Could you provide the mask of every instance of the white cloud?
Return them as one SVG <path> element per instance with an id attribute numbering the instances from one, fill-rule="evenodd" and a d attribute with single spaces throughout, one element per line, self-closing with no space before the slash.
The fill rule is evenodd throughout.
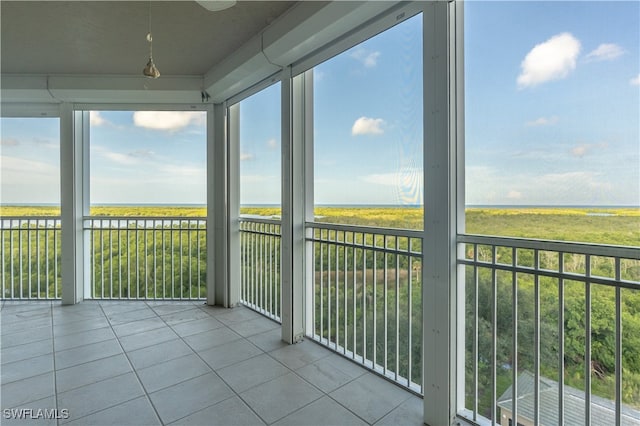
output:
<path id="1" fill-rule="evenodd" d="M 372 68 L 376 66 L 378 59 L 381 54 L 379 51 L 370 51 L 362 47 L 358 47 L 351 53 L 351 57 L 362 63 L 366 68 Z"/>
<path id="2" fill-rule="evenodd" d="M 101 126 L 107 123 L 107 120 L 102 117 L 99 111 L 90 111 L 90 125 L 95 126 Z"/>
<path id="3" fill-rule="evenodd" d="M 186 165 L 165 165 L 159 168 L 162 174 L 168 177 L 172 180 L 176 178 L 183 177 L 195 178 L 196 177 L 205 179 L 206 175 L 206 171 L 201 167 Z M 190 183 L 197 182 L 194 180 L 189 180 Z"/>
<path id="4" fill-rule="evenodd" d="M 204 112 L 185 111 L 136 111 L 133 115 L 133 121 L 136 126 L 155 130 L 176 131 L 193 124 L 203 124 L 205 120 L 205 116 Z"/>
<path id="5" fill-rule="evenodd" d="M 601 172 L 587 171 L 577 171 L 538 173 L 531 171 L 512 172 L 497 168 L 482 166 L 467 166 L 466 171 L 466 203 L 471 205 L 498 204 L 559 205 L 626 204 L 625 200 L 629 200 L 637 190 L 628 185 L 612 184 L 608 175 Z M 517 193 L 521 194 L 522 198 L 516 198 Z"/>
<path id="6" fill-rule="evenodd" d="M 546 126 L 556 124 L 559 120 L 560 119 L 556 116 L 553 116 L 549 117 L 541 117 L 531 121 L 526 122 L 525 125 L 528 126 L 534 127 L 541 126 Z"/>
<path id="7" fill-rule="evenodd" d="M 59 175 L 59 167 L 44 162 L 16 157 L 6 156 L 0 156 L 0 163 L 3 174 L 8 173 L 17 173 L 21 175 L 21 177 L 28 180 L 35 175 L 51 177 L 55 180 L 59 180 L 58 173 Z M 3 184 L 10 183 L 3 180 Z"/>
<path id="8" fill-rule="evenodd" d="M 240 154 L 240 161 L 246 161 L 254 159 L 254 155 L 252 153 L 248 153 L 244 152 Z"/>
<path id="9" fill-rule="evenodd" d="M 385 123 L 383 119 L 379 118 L 369 118 L 364 116 L 357 119 L 354 123 L 352 127 L 352 135 L 377 135 L 385 133 L 381 126 Z"/>
<path id="10" fill-rule="evenodd" d="M 635 77 L 630 79 L 630 84 L 636 86 L 640 86 L 640 73 Z"/>
<path id="11" fill-rule="evenodd" d="M 110 150 L 102 146 L 96 145 L 90 147 L 92 151 L 104 158 L 118 164 L 123 165 L 136 165 L 140 164 L 140 160 L 146 158 L 150 158 L 153 154 L 153 152 L 148 150 L 139 150 L 127 153 L 121 153 Z"/>
<path id="12" fill-rule="evenodd" d="M 510 190 L 507 195 L 507 198 L 513 200 L 518 200 L 523 198 L 523 194 L 521 192 L 514 190 Z"/>
<path id="13" fill-rule="evenodd" d="M 548 40 L 535 46 L 526 56 L 521 64 L 522 71 L 517 80 L 518 86 L 521 88 L 531 87 L 549 81 L 566 78 L 576 67 L 576 61 L 581 48 L 580 41 L 569 33 L 562 33 L 552 37 Z"/>
<path id="14" fill-rule="evenodd" d="M 361 180 L 365 182 L 380 185 L 390 186 L 394 186 L 398 185 L 398 173 L 384 173 L 382 174 L 374 174 L 362 176 Z"/>
<path id="15" fill-rule="evenodd" d="M 589 62 L 596 61 L 605 61 L 612 60 L 617 58 L 625 53 L 624 49 L 618 45 L 611 43 L 604 43 L 599 45 L 596 49 L 589 53 L 584 59 Z"/>
<path id="16" fill-rule="evenodd" d="M 279 144 L 278 140 L 274 138 L 272 138 L 267 141 L 267 146 L 268 148 L 273 150 L 277 148 L 278 148 Z"/>
<path id="17" fill-rule="evenodd" d="M 575 157 L 581 158 L 583 157 L 595 149 L 598 150 L 605 150 L 609 146 L 607 142 L 603 142 L 601 143 L 593 143 L 589 144 L 585 143 L 572 147 L 570 151 L 571 155 Z"/>
<path id="18" fill-rule="evenodd" d="M 571 154 L 575 157 L 583 158 L 588 152 L 589 150 L 589 145 L 583 144 L 584 145 L 580 145 L 573 147 L 571 150 Z"/>
<path id="19" fill-rule="evenodd" d="M 102 156 L 116 163 L 124 165 L 135 165 L 139 163 L 138 159 L 130 155 L 114 152 L 106 151 L 101 153 Z"/>
<path id="20" fill-rule="evenodd" d="M 0 141 L 0 145 L 3 146 L 15 146 L 19 145 L 19 141 L 17 139 L 13 138 L 1 138 Z"/>
<path id="21" fill-rule="evenodd" d="M 138 158 L 150 158 L 154 156 L 155 155 L 154 151 L 141 149 L 142 150 L 138 150 L 130 152 L 127 155 Z"/>

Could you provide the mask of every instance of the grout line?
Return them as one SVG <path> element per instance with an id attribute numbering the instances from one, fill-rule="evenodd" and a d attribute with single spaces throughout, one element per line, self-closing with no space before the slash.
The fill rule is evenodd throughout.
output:
<path id="1" fill-rule="evenodd" d="M 164 425 L 164 423 L 159 415 L 158 411 L 151 399 L 139 376 L 137 371 L 133 365 L 127 353 L 122 345 L 113 328 L 101 304 L 97 304 L 107 320 L 112 331 L 116 336 L 116 340 L 122 351 L 131 369 L 135 376 L 138 383 L 143 391 L 145 396 L 149 402 L 160 424 Z M 144 302 L 143 302 L 145 306 L 150 307 Z M 121 403 L 116 405 L 124 403 L 124 402 Z"/>
<path id="2" fill-rule="evenodd" d="M 225 384 L 233 394 L 232 396 L 216 403 L 189 414 L 175 421 L 176 422 L 195 413 L 209 408 L 225 401 L 235 396 L 243 402 L 264 424 L 268 424 L 232 387 L 203 359 L 198 351 L 191 347 L 184 337 L 177 333 L 180 340 L 190 348 L 198 358 L 204 362 L 211 371 L 214 374 Z M 234 333 L 239 335 L 240 339 L 225 343 L 219 346 L 221 346 L 244 339 L 249 343 L 258 348 L 262 353 L 266 354 L 266 352 L 261 348 L 254 344 L 245 337 L 240 335 L 223 322 L 218 320 L 215 316 L 207 312 L 209 316 L 217 320 L 223 326 L 208 331 L 221 329 L 223 327 Z M 175 332 L 172 326 L 168 324 L 161 318 L 162 321 Z M 203 349 L 203 351 L 207 351 L 216 348 L 217 346 L 213 346 L 215 347 Z M 242 361 L 223 367 L 224 368 L 237 364 Z M 251 359 L 261 355 L 259 354 L 248 359 Z M 200 309 L 206 312 L 203 308 L 198 308 Z M 206 333 L 207 331 L 202 332 Z M 190 335 L 189 337 L 194 335 Z"/>
<path id="3" fill-rule="evenodd" d="M 55 351 L 54 325 L 53 310 L 53 306 L 50 307 L 51 323 L 51 328 L 52 350 L 51 354 L 52 358 L 53 368 L 54 392 L 55 408 L 57 411 L 59 408 L 58 398 L 57 379 L 57 373 Z M 60 420 L 56 414 L 56 424 L 59 426 L 60 424 Z"/>

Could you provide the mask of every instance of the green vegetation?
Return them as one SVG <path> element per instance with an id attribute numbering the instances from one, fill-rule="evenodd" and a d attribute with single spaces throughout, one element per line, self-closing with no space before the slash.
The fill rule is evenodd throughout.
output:
<path id="1" fill-rule="evenodd" d="M 421 380 L 420 364 L 421 350 L 421 257 L 403 253 L 385 255 L 374 247 L 383 245 L 381 237 L 328 231 L 322 239 L 361 242 L 364 237 L 367 248 L 331 243 L 316 243 L 314 263 L 315 333 L 359 355 L 383 365 L 418 384 Z M 119 229 L 94 231 L 90 242 L 94 295 L 103 297 L 205 297 L 206 276 L 206 234 L 202 225 L 158 224 L 142 226 L 132 221 Z M 564 332 L 564 383 L 583 390 L 586 370 L 590 371 L 593 394 L 615 399 L 615 288 L 591 283 L 591 329 L 592 351 L 589 368 L 585 367 L 586 285 L 578 281 L 564 281 L 563 324 L 559 325 L 559 280 L 541 276 L 539 284 L 541 375 L 559 381 L 559 328 Z M 466 211 L 466 233 L 639 247 L 640 243 L 640 209 L 601 209 L 534 208 L 526 209 L 471 208 Z M 498 396 L 511 385 L 512 367 L 517 359 L 518 370 L 534 371 L 535 281 L 533 274 L 517 273 L 515 287 L 511 273 L 498 271 L 496 275 L 497 322 L 496 327 L 496 389 Z M 20 231 L 2 230 L 2 288 L 4 297 L 28 297 L 59 296 L 60 230 L 22 227 Z M 477 269 L 477 295 L 473 267 L 466 266 L 466 332 L 467 402 L 470 407 L 473 396 L 473 340 L 478 335 L 477 357 L 479 412 L 487 417 L 490 412 L 492 357 L 492 269 L 483 266 Z M 621 289 L 623 364 L 623 402 L 640 407 L 640 290 Z M 422 229 L 422 208 L 364 208 L 320 207 L 315 210 L 316 221 L 387 228 Z M 279 291 L 265 288 L 259 272 L 272 267 L 265 275 L 279 281 L 279 268 L 267 265 L 279 256 L 272 238 L 269 245 L 243 243 L 243 277 L 254 277 L 251 287 L 253 303 L 277 306 Z M 205 217 L 205 208 L 136 206 L 127 207 L 104 206 L 90 209 L 93 216 L 120 217 Z M 59 215 L 58 209 L 47 207 L 2 207 L 1 216 L 40 216 Z M 593 274 L 612 278 L 615 270 L 612 258 L 592 257 L 589 265 Z M 586 256 L 564 255 L 562 269 L 568 273 L 585 274 Z M 640 260 L 621 261 L 622 280 L 640 281 Z M 540 252 L 540 267 L 559 271 L 558 253 Z M 278 217 L 281 209 L 266 207 L 245 207 L 242 214 Z M 512 353 L 513 341 L 513 289 L 517 289 L 518 354 Z M 517 264 L 529 268 L 535 263 L 533 250 L 517 250 Z M 496 262 L 511 264 L 511 249 L 497 249 Z M 388 238 L 387 244 L 406 251 L 408 238 Z M 493 254 L 489 247 L 478 246 L 478 259 L 491 262 Z M 419 241 L 411 241 L 412 251 L 421 251 Z M 468 244 L 465 255 L 472 259 L 474 247 Z M 478 309 L 476 330 L 474 324 L 476 300 Z M 414 369 L 408 372 L 410 353 Z"/>

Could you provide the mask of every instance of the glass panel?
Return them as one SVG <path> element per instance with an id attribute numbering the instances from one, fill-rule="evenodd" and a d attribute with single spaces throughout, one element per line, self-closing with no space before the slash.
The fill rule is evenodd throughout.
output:
<path id="1" fill-rule="evenodd" d="M 0 298 L 61 298 L 61 266 L 60 175 L 60 140 L 59 136 L 60 118 L 0 118 L 0 233 Z"/>
<path id="2" fill-rule="evenodd" d="M 314 185 L 316 221 L 385 227 L 422 229 L 423 225 L 422 156 L 423 150 L 422 107 L 422 15 L 417 15 L 314 68 Z"/>
<path id="3" fill-rule="evenodd" d="M 279 82 L 240 102 L 239 106 L 240 112 L 240 194 L 241 214 L 269 216 L 280 216 L 281 190 L 281 85 Z"/>

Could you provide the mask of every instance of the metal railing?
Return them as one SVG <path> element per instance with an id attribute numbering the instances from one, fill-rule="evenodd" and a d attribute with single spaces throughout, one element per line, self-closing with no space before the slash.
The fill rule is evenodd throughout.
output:
<path id="1" fill-rule="evenodd" d="M 422 392 L 422 284 L 422 233 L 418 231 L 353 226 L 307 222 L 307 242 L 312 261 L 312 282 L 306 285 L 313 285 L 312 300 L 307 300 L 307 309 L 312 309 L 313 333 L 309 337 L 416 392 Z"/>
<path id="2" fill-rule="evenodd" d="M 206 236 L 207 230 L 205 218 L 176 217 L 101 217 L 93 216 L 84 218 L 84 227 L 87 244 L 91 298 L 98 299 L 206 299 Z"/>
<path id="3" fill-rule="evenodd" d="M 1 235 L 0 250 L 1 272 L 2 299 L 59 299 L 61 295 L 61 221 L 59 216 L 52 216 L 11 217 L 5 216 L 0 218 L 0 227 Z"/>
<path id="4" fill-rule="evenodd" d="M 505 424 L 507 418 L 514 424 L 640 424 L 640 363 L 634 351 L 623 349 L 627 341 L 637 342 L 640 335 L 640 252 L 639 248 L 495 237 L 460 235 L 458 239 L 459 254 L 458 265 L 465 284 L 465 410 L 461 415 L 477 423 L 491 422 Z"/>
<path id="5" fill-rule="evenodd" d="M 240 237 L 241 299 L 241 303 L 281 323 L 281 278 L 280 274 L 281 232 L 281 225 L 279 220 L 258 217 L 242 216 L 239 221 Z"/>

